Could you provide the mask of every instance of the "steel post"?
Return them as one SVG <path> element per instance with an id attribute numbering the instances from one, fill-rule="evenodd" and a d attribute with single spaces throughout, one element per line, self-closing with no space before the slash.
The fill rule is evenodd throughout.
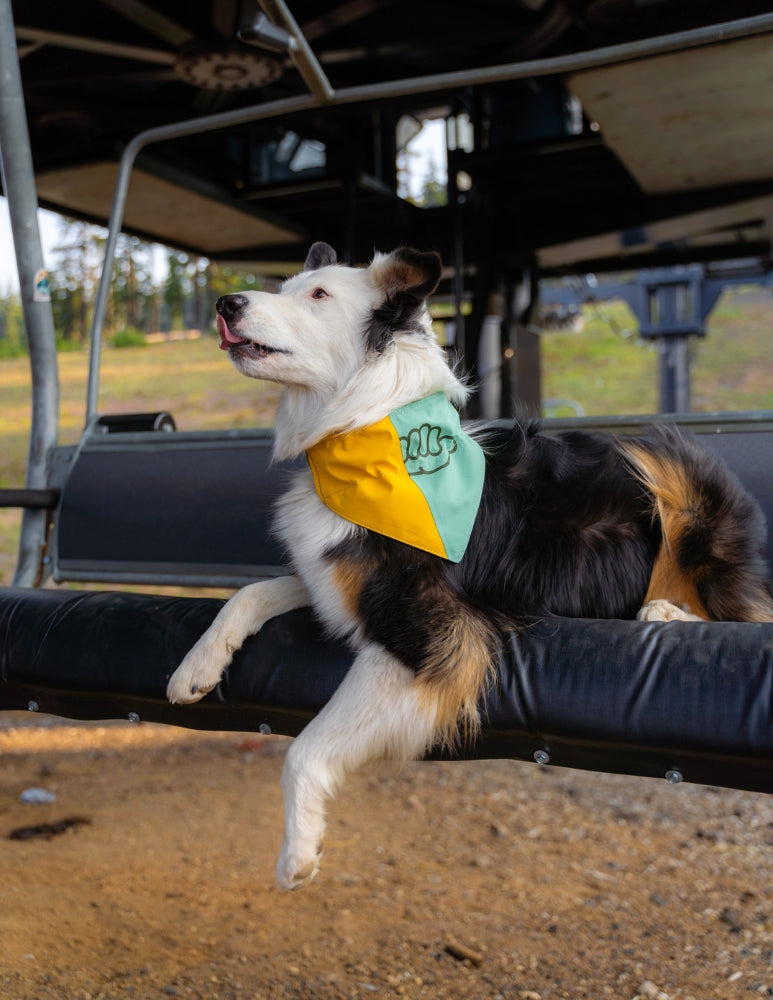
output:
<path id="1" fill-rule="evenodd" d="M 658 338 L 659 362 L 659 413 L 684 414 L 691 411 L 689 340 L 688 335 L 666 335 Z"/>
<path id="2" fill-rule="evenodd" d="M 47 488 L 50 459 L 58 434 L 59 385 L 53 317 L 42 253 L 37 217 L 38 208 L 31 151 L 15 37 L 11 0 L 0 0 L 0 168 L 9 209 L 29 351 L 32 379 L 31 423 L 26 483 L 28 489 Z M 49 513 L 45 510 L 24 509 L 14 586 L 31 586 L 39 582 L 41 562 Z"/>

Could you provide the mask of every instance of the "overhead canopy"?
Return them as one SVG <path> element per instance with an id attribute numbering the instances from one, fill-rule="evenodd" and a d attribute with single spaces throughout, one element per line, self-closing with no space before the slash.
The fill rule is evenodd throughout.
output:
<path id="1" fill-rule="evenodd" d="M 483 5 L 447 0 L 442 5 L 393 0 L 290 0 L 289 7 L 336 94 L 371 86 L 366 97 L 341 103 L 320 98 L 300 110 L 148 147 L 138 161 L 126 214 L 126 230 L 213 257 L 271 262 L 301 260 L 310 240 L 325 239 L 359 260 L 398 241 L 435 246 L 449 259 L 461 236 L 468 266 L 487 254 L 516 267 L 536 255 L 546 269 L 570 270 L 588 263 L 621 267 L 638 258 L 652 262 L 770 254 L 769 201 L 773 185 L 773 18 L 767 4 L 753 0 L 711 0 L 697 5 L 671 0 L 579 0 L 571 5 L 544 0 L 488 0 Z M 104 223 L 110 211 L 111 177 L 122 148 L 137 134 L 168 123 L 309 94 L 294 57 L 243 43 L 236 32 L 256 16 L 256 5 L 233 0 L 75 0 L 66 5 L 14 0 L 13 9 L 40 202 L 66 214 Z M 397 155 L 411 130 L 411 121 L 441 116 L 455 126 L 448 169 L 463 191 L 458 203 L 421 209 L 398 197 Z M 400 80 L 421 81 L 395 92 Z M 264 3 L 276 21 L 276 3 Z"/>

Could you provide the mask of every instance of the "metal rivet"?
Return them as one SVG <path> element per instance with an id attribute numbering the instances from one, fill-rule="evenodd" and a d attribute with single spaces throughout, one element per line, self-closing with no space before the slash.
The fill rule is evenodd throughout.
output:
<path id="1" fill-rule="evenodd" d="M 541 765 L 545 765 L 549 763 L 550 759 L 549 753 L 545 749 L 536 750 L 533 754 L 533 758 L 535 762 Z"/>
<path id="2" fill-rule="evenodd" d="M 259 733 L 262 735 L 269 735 L 272 733 L 271 726 L 266 723 L 262 723 L 259 728 Z"/>
<path id="3" fill-rule="evenodd" d="M 137 723 L 141 722 L 141 716 L 133 711 L 128 713 L 128 720 L 132 723 Z"/>
<path id="4" fill-rule="evenodd" d="M 668 769 L 665 774 L 665 778 L 669 784 L 677 784 L 683 782 L 683 776 L 682 772 L 677 769 Z"/>
<path id="5" fill-rule="evenodd" d="M 38 712 L 40 708 L 39 703 L 33 699 L 28 702 L 28 710 L 31 712 Z"/>

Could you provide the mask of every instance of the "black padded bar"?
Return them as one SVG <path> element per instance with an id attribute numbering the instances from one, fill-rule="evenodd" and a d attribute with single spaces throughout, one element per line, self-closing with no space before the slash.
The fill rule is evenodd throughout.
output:
<path id="1" fill-rule="evenodd" d="M 60 496 L 60 490 L 56 489 L 9 488 L 0 490 L 0 508 L 18 508 L 42 510 L 52 510 L 57 507 Z"/>
<path id="2" fill-rule="evenodd" d="M 145 432 L 154 431 L 172 432 L 176 430 L 176 424 L 171 414 L 165 411 L 154 412 L 119 414 L 107 414 L 99 416 L 95 422 L 95 432 L 112 434 L 119 433 Z"/>
<path id="3" fill-rule="evenodd" d="M 662 777 L 677 771 L 687 781 L 773 792 L 773 624 L 663 623 L 555 619 L 514 635 L 501 669 L 500 683 L 487 699 L 483 737 L 459 756 L 533 759 L 535 753 L 546 753 L 553 764 L 619 773 Z M 218 688 L 196 706 L 169 706 L 163 693 L 170 673 L 222 606 L 219 600 L 108 592 L 81 591 L 0 589 L 0 709 L 28 709 L 31 701 L 39 710 L 75 719 L 138 718 L 199 729 L 255 731 L 266 725 L 275 733 L 296 735 L 330 698 L 351 663 L 347 648 L 325 640 L 308 610 L 293 612 L 268 622 L 259 635 L 249 640 Z"/>

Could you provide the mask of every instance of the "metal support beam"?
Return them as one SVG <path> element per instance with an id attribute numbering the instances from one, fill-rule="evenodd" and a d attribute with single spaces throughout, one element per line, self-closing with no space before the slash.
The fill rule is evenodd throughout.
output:
<path id="1" fill-rule="evenodd" d="M 691 390 L 689 344 L 689 337 L 685 335 L 668 335 L 658 337 L 659 367 L 659 413 L 678 414 L 690 413 L 691 408 Z"/>
<path id="2" fill-rule="evenodd" d="M 294 44 L 290 51 L 290 55 L 305 83 L 314 97 L 321 101 L 328 101 L 334 97 L 335 92 L 327 77 L 284 0 L 259 0 L 260 5 L 269 18 L 289 32 Z"/>
<path id="3" fill-rule="evenodd" d="M 659 413 L 689 413 L 691 405 L 689 337 L 705 335 L 705 321 L 719 294 L 713 287 L 704 307 L 704 270 L 700 265 L 690 268 L 658 269 L 640 277 L 638 283 L 641 295 L 638 315 L 641 336 L 656 340 L 659 353 Z"/>
<path id="4" fill-rule="evenodd" d="M 58 426 L 59 387 L 54 326 L 43 259 L 37 217 L 38 205 L 11 6 L 11 0 L 0 0 L 0 168 L 7 197 L 27 335 L 32 376 L 32 409 L 26 487 L 33 490 L 46 489 L 52 451 L 57 442 Z M 38 582 L 49 514 L 45 509 L 25 509 L 23 518 L 14 586 L 32 586 Z"/>

